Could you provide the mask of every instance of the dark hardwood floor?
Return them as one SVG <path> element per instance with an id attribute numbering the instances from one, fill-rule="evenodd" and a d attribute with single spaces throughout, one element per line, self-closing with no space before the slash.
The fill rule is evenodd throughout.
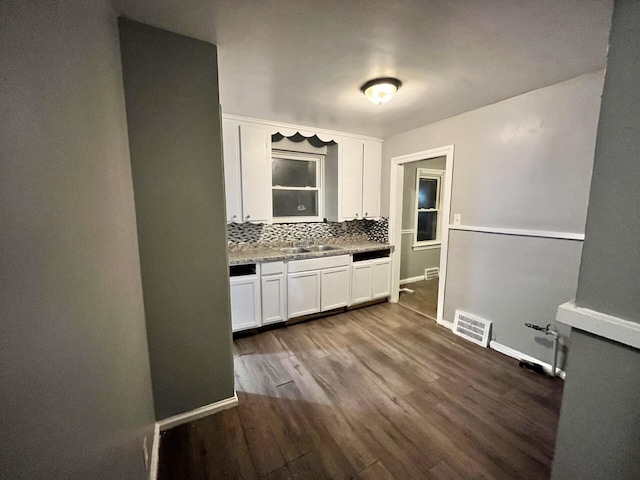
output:
<path id="1" fill-rule="evenodd" d="M 398 304 L 382 304 L 259 334 L 235 341 L 235 373 L 239 406 L 162 433 L 158 478 L 166 480 L 239 478 L 248 479 L 549 479 L 563 382 L 518 369 L 517 361 L 459 338 L 430 320 Z"/>
<path id="2" fill-rule="evenodd" d="M 413 294 L 405 292 L 400 293 L 399 303 L 407 307 L 434 319 L 437 317 L 438 283 L 438 278 L 428 280 L 423 280 L 406 284 L 401 287 L 413 290 Z"/>

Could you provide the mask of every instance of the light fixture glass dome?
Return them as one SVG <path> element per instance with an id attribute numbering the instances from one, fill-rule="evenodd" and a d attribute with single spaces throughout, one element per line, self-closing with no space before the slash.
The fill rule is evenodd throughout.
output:
<path id="1" fill-rule="evenodd" d="M 370 101 L 375 104 L 381 105 L 389 101 L 395 94 L 402 84 L 400 80 L 388 77 L 386 78 L 381 78 L 370 80 L 361 86 L 361 90 Z"/>

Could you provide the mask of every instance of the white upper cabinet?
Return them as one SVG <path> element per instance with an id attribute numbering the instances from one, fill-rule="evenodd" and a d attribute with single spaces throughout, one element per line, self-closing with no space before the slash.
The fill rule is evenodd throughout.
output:
<path id="1" fill-rule="evenodd" d="M 225 178 L 225 194 L 226 200 L 227 222 L 244 222 L 271 223 L 271 137 L 268 130 L 259 126 L 246 125 L 239 121 L 228 119 L 223 119 L 223 147 Z"/>
<path id="2" fill-rule="evenodd" d="M 271 223 L 272 217 L 271 172 L 271 134 L 264 128 L 240 124 L 240 152 L 242 199 L 242 220 L 248 222 Z"/>
<path id="3" fill-rule="evenodd" d="M 273 222 L 271 135 L 277 133 L 288 136 L 300 133 L 307 138 L 316 135 L 325 142 L 335 141 L 327 150 L 322 169 L 325 175 L 321 184 L 325 218 L 334 221 L 340 221 L 380 217 L 381 156 L 382 144 L 380 140 L 343 135 L 338 132 L 316 131 L 302 127 L 264 122 L 229 115 L 223 118 L 223 144 L 227 217 L 227 222 L 244 222 L 269 223 Z"/>
<path id="4" fill-rule="evenodd" d="M 381 181 L 382 143 L 373 141 L 364 141 L 364 148 L 362 186 L 362 216 L 366 218 L 376 218 L 380 216 L 380 195 Z"/>
<path id="5" fill-rule="evenodd" d="M 339 217 L 331 219 L 339 221 L 367 218 L 378 218 L 380 213 L 381 161 L 382 142 L 370 140 L 363 140 L 352 138 L 342 138 L 338 140 L 340 146 L 338 162 L 340 166 L 339 171 Z"/>
<path id="6" fill-rule="evenodd" d="M 225 178 L 225 190 L 227 222 L 242 222 L 240 167 L 240 162 L 239 123 L 231 120 L 223 120 L 222 127 L 223 139 L 224 172 Z"/>
<path id="7" fill-rule="evenodd" d="M 339 159 L 341 174 L 339 182 L 341 186 L 341 200 L 340 211 L 342 220 L 350 220 L 362 218 L 362 191 L 363 161 L 364 145 L 362 140 L 346 138 L 340 143 Z"/>

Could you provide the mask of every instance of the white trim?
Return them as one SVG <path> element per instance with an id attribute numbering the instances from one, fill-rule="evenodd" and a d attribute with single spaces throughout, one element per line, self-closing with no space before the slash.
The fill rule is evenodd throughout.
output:
<path id="1" fill-rule="evenodd" d="M 150 480 L 156 480 L 157 478 L 159 459 L 160 430 L 158 423 L 156 422 L 154 426 L 154 433 L 152 449 L 149 477 Z"/>
<path id="2" fill-rule="evenodd" d="M 626 320 L 596 311 L 576 306 L 575 301 L 570 301 L 559 306 L 557 311 L 556 320 L 559 322 L 570 326 L 635 348 L 640 350 L 640 323 Z"/>
<path id="3" fill-rule="evenodd" d="M 454 323 L 443 319 L 442 319 L 438 321 L 437 322 L 438 325 L 448 329 L 449 330 L 453 332 L 454 330 Z"/>
<path id="4" fill-rule="evenodd" d="M 211 404 L 200 407 L 191 411 L 176 415 L 156 422 L 161 432 L 179 425 L 199 419 L 224 410 L 237 406 L 238 402 L 237 394 L 235 391 L 233 396 Z"/>
<path id="5" fill-rule="evenodd" d="M 402 285 L 409 283 L 411 283 L 423 280 L 425 279 L 424 275 L 419 276 L 402 279 L 399 282 L 399 284 Z"/>
<path id="6" fill-rule="evenodd" d="M 535 237 L 559 239 L 570 240 L 584 241 L 585 235 L 580 233 L 535 230 L 519 229 L 503 228 L 462 225 L 457 225 L 449 224 L 449 230 L 456 230 L 499 234 L 531 237 Z"/>
<path id="7" fill-rule="evenodd" d="M 521 352 L 492 340 L 489 344 L 490 348 L 498 352 L 513 358 L 539 364 L 541 365 L 546 373 L 550 375 L 552 366 L 549 363 L 543 362 L 536 358 Z M 561 369 L 556 367 L 556 375 L 564 380 L 566 373 Z"/>
<path id="8" fill-rule="evenodd" d="M 434 249 L 442 247 L 441 246 L 441 241 L 438 241 L 427 244 L 416 244 L 412 245 L 412 250 L 414 251 L 418 251 Z"/>
<path id="9" fill-rule="evenodd" d="M 336 140 L 339 137 L 345 137 L 382 142 L 383 138 L 365 136 L 354 134 L 312 127 L 277 122 L 225 113 L 221 114 L 223 119 L 232 120 L 248 123 L 255 123 L 264 126 L 277 128 L 273 129 L 273 133 L 278 133 L 282 129 L 294 130 L 305 136 L 311 136 L 315 134 L 319 136 L 331 137 L 332 140 Z M 311 135 L 306 134 L 311 133 Z"/>
<path id="10" fill-rule="evenodd" d="M 443 179 L 444 193 L 441 204 L 442 219 L 448 219 L 442 223 L 441 236 L 440 265 L 437 311 L 437 323 L 442 322 L 443 318 L 449 236 L 449 226 L 448 221 L 450 217 L 454 156 L 454 144 L 391 158 L 390 181 L 390 199 L 389 236 L 391 241 L 396 247 L 392 253 L 392 273 L 390 302 L 397 303 L 399 298 L 400 265 L 401 255 L 402 216 L 403 170 L 404 164 L 421 160 L 446 156 L 446 165 Z"/>
<path id="11" fill-rule="evenodd" d="M 416 231 L 413 229 L 403 229 L 405 230 L 401 230 L 401 234 L 412 234 Z"/>

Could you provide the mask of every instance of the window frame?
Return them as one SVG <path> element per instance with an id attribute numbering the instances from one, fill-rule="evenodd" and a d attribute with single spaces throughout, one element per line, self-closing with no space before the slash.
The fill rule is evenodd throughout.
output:
<path id="1" fill-rule="evenodd" d="M 412 249 L 415 251 L 436 248 L 440 247 L 441 243 L 442 205 L 442 183 L 445 171 L 441 170 L 422 168 L 416 168 L 414 214 L 414 232 Z M 437 219 L 436 226 L 436 238 L 433 240 L 428 240 L 418 241 L 418 218 L 420 212 L 436 212 Z M 421 179 L 427 179 L 436 180 L 437 184 L 436 191 L 436 208 L 430 209 L 419 209 L 419 188 Z"/>
<path id="2" fill-rule="evenodd" d="M 273 186 L 273 176 L 271 176 L 271 194 L 273 200 L 273 193 L 275 190 L 286 191 L 317 191 L 318 195 L 317 199 L 318 215 L 314 216 L 276 216 L 272 199 L 272 218 L 273 223 L 291 223 L 320 222 L 324 222 L 324 155 L 273 149 L 271 156 L 272 165 L 275 158 L 283 160 L 302 161 L 312 161 L 316 162 L 316 187 L 299 187 Z M 271 172 L 274 171 L 272 166 Z"/>

